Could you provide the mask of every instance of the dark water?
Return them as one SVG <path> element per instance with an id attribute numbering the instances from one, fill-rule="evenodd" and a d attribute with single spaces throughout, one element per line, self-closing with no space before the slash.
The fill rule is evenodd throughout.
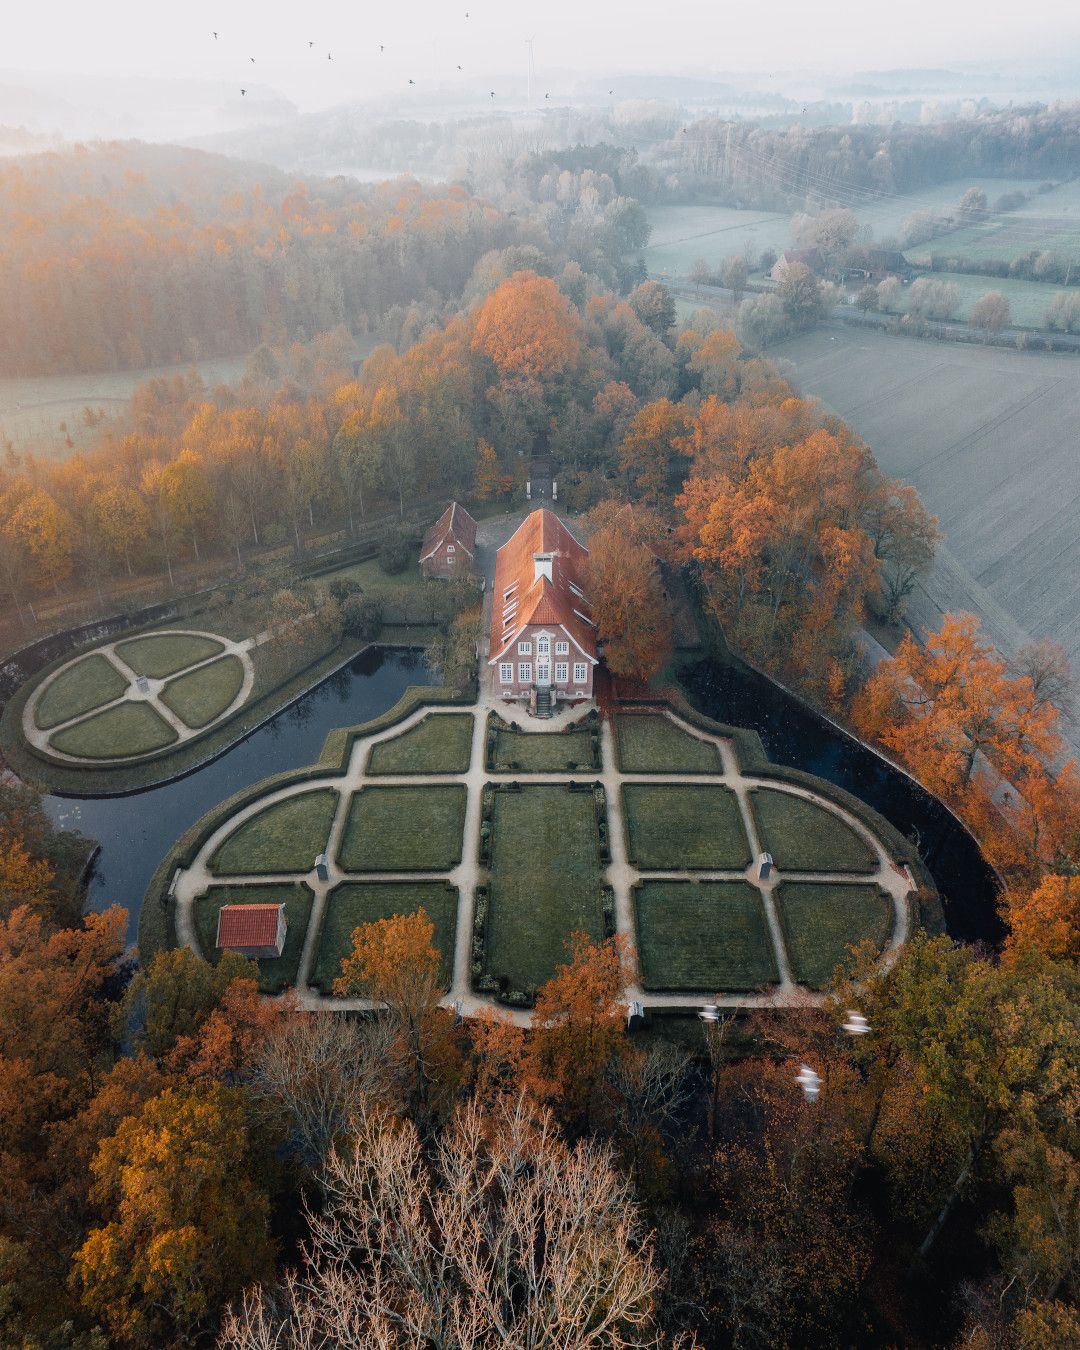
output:
<path id="1" fill-rule="evenodd" d="M 139 910 L 151 876 L 176 839 L 209 810 L 239 790 L 272 774 L 315 762 L 331 729 L 367 721 L 393 706 L 408 686 L 431 684 L 431 676 L 419 650 L 387 649 L 368 651 L 212 763 L 175 782 L 128 796 L 93 799 L 48 796 L 46 806 L 56 824 L 79 830 L 102 845 L 90 891 L 88 907 L 99 910 L 118 903 L 129 910 L 129 939 L 135 940 Z"/>
<path id="2" fill-rule="evenodd" d="M 869 804 L 916 844 L 942 895 L 949 934 L 958 939 L 999 944 L 1005 934 L 996 910 L 996 878 L 969 832 L 934 798 L 896 770 L 764 678 L 703 659 L 683 672 L 681 679 L 693 704 L 715 720 L 757 730 L 772 761 L 814 774 L 846 790 Z"/>

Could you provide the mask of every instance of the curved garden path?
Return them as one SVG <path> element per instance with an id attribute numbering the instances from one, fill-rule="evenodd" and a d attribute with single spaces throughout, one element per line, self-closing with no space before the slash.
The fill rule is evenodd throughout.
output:
<path id="1" fill-rule="evenodd" d="M 236 641 L 204 630 L 169 629 L 141 635 L 147 637 L 184 637 L 213 640 L 222 649 L 174 671 L 164 678 L 141 677 L 121 656 L 117 648 L 139 637 L 128 635 L 79 654 L 54 671 L 38 685 L 23 709 L 22 730 L 27 741 L 45 754 L 73 765 L 100 767 L 126 764 L 174 750 L 185 741 L 204 734 L 233 714 L 246 703 L 254 686 L 255 673 L 250 654 L 251 649 L 267 639 L 268 633 Z M 51 743 L 55 735 L 126 703 L 147 703 L 176 733 L 177 739 L 162 748 L 138 754 L 105 758 L 74 755 L 61 750 Z M 123 693 L 111 700 L 43 730 L 37 725 L 36 714 L 40 700 L 55 681 L 80 663 L 96 655 L 103 656 L 128 683 Z M 167 684 L 232 655 L 240 660 L 243 670 L 242 686 L 229 705 L 205 725 L 195 728 L 188 726 L 160 697 Z M 139 678 L 145 678 L 145 690 L 139 687 Z"/>
<path id="2" fill-rule="evenodd" d="M 329 895 L 340 882 L 445 881 L 458 890 L 458 908 L 452 984 L 444 1002 L 468 1015 L 494 1003 L 472 991 L 469 978 L 475 888 L 484 878 L 479 859 L 481 800 L 486 784 L 513 779 L 523 785 L 599 781 L 605 784 L 611 861 L 603 872 L 615 895 L 617 931 L 636 946 L 633 886 L 645 879 L 746 881 L 761 893 L 780 979 L 769 991 L 718 998 L 723 1007 L 797 1006 L 821 998 L 794 981 L 775 902 L 775 890 L 784 880 L 879 886 L 893 904 L 893 926 L 883 959 L 891 960 L 908 935 L 911 876 L 895 864 L 878 838 L 858 817 L 806 787 L 742 771 L 730 740 L 692 727 L 667 709 L 665 713 L 683 733 L 716 747 L 722 760 L 717 774 L 625 773 L 619 770 L 611 721 L 604 721 L 601 736 L 602 769 L 575 773 L 491 773 L 485 764 L 487 719 L 492 710 L 514 726 L 538 736 L 564 728 L 582 717 L 585 707 L 564 708 L 542 727 L 519 707 L 502 703 L 486 680 L 477 703 L 467 710 L 458 705 L 419 708 L 397 724 L 354 742 L 346 771 L 281 787 L 241 808 L 209 836 L 188 868 L 178 869 L 171 886 L 178 939 L 199 952 L 193 913 L 194 903 L 211 885 L 236 887 L 303 881 L 315 893 L 299 966 L 296 989 L 301 1006 L 309 1010 L 361 1010 L 371 1006 L 368 1000 L 321 995 L 310 983 Z M 635 868 L 628 860 L 621 787 L 633 783 L 724 786 L 734 791 L 754 859 L 763 851 L 748 794 L 759 786 L 803 798 L 838 817 L 871 849 L 877 865 L 863 873 L 784 872 L 774 867 L 768 880 L 759 878 L 755 861 L 742 871 L 654 871 Z M 457 783 L 467 790 L 461 862 L 451 870 L 438 873 L 344 872 L 336 861 L 353 793 L 363 787 L 416 787 Z M 243 823 L 275 803 L 328 786 L 340 794 L 328 838 L 312 844 L 312 870 L 303 874 L 225 876 L 212 874 L 208 863 L 221 843 Z M 462 774 L 367 775 L 371 747 L 399 736 L 425 718 L 466 714 L 473 717 L 470 768 Z M 635 966 L 624 996 L 649 1008 L 699 1009 L 703 995 L 647 992 Z M 314 873 L 314 855 L 326 851 L 329 879 L 321 882 Z M 532 1019 L 528 1010 L 506 1010 L 516 1023 L 527 1027 Z"/>

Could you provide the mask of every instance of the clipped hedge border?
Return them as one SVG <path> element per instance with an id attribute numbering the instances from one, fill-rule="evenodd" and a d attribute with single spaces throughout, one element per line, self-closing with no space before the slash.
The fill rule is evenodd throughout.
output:
<path id="1" fill-rule="evenodd" d="M 384 713 L 368 722 L 334 730 L 328 735 L 320 758 L 314 764 L 276 774 L 240 790 L 203 816 L 178 839 L 154 872 L 143 899 L 138 928 L 139 960 L 144 963 L 157 951 L 178 946 L 169 891 L 175 870 L 189 866 L 210 835 L 234 813 L 283 787 L 299 783 L 319 781 L 345 772 L 355 742 L 402 721 L 418 708 L 429 705 L 438 706 L 472 701 L 472 694 L 439 687 L 409 686 L 395 705 Z"/>

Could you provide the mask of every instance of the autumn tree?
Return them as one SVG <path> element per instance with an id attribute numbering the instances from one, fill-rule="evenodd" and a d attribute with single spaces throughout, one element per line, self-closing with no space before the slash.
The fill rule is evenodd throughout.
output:
<path id="1" fill-rule="evenodd" d="M 140 494 L 134 489 L 122 484 L 114 484 L 95 494 L 90 508 L 91 524 L 94 537 L 111 556 L 122 558 L 128 574 L 132 575 L 131 554 L 148 540 L 150 528 L 150 513 Z"/>
<path id="2" fill-rule="evenodd" d="M 808 327 L 815 323 L 822 315 L 824 308 L 821 285 L 809 268 L 802 263 L 794 262 L 785 266 L 775 288 L 775 295 L 781 302 L 788 318 L 798 327 Z"/>
<path id="3" fill-rule="evenodd" d="M 567 1121 L 579 1126 L 588 1119 L 596 1093 L 611 1062 L 619 1055 L 624 1042 L 624 1012 L 620 1002 L 626 981 L 626 947 L 620 936 L 597 944 L 579 932 L 567 939 L 568 960 L 537 993 L 525 1071 L 527 1081 L 542 1095 L 551 1100 Z"/>
<path id="4" fill-rule="evenodd" d="M 585 571 L 587 593 L 608 668 L 615 675 L 645 682 L 659 671 L 670 656 L 672 645 L 672 620 L 657 558 L 648 544 L 636 542 L 619 519 L 597 531 L 589 540 L 589 555 Z M 623 511 L 632 516 L 631 506 Z"/>
<path id="5" fill-rule="evenodd" d="M 666 496 L 672 471 L 678 457 L 678 441 L 685 429 L 685 417 L 681 408 L 665 398 L 646 405 L 634 416 L 619 447 L 619 466 L 640 497 L 650 504 L 657 504 Z"/>
<path id="6" fill-rule="evenodd" d="M 929 515 L 914 487 L 882 478 L 879 491 L 870 502 L 866 528 L 873 543 L 874 555 L 880 565 L 881 599 L 885 618 L 894 624 L 899 621 L 906 600 L 931 564 L 940 538 L 936 518 Z"/>
<path id="7" fill-rule="evenodd" d="M 46 860 L 31 855 L 22 839 L 0 828 L 0 919 L 8 920 L 19 906 L 26 906 L 39 915 L 47 914 L 52 910 L 54 871 Z"/>
<path id="8" fill-rule="evenodd" d="M 92 1165 L 93 1199 L 99 1207 L 102 1223 L 92 1229 L 76 1255 L 72 1278 L 88 1311 L 101 1319 L 120 1344 L 147 1347 L 188 1340 L 212 1323 L 221 1305 L 254 1280 L 268 1276 L 272 1268 L 273 1245 L 268 1232 L 269 1201 L 259 1177 L 264 1167 L 249 1128 L 249 1109 L 240 1089 L 216 1085 L 168 1087 L 133 1116 L 125 1118 L 112 1136 L 102 1141 Z"/>
<path id="9" fill-rule="evenodd" d="M 578 360 L 581 346 L 580 324 L 571 304 L 551 279 L 527 271 L 516 273 L 489 295 L 480 308 L 474 327 L 473 346 L 490 357 L 501 374 L 541 384 L 568 372 Z"/>
<path id="10" fill-rule="evenodd" d="M 1080 961 L 1080 875 L 1067 876 L 1052 873 L 1043 877 L 1032 890 L 1019 885 L 1007 891 L 1005 902 L 1005 918 L 1009 928 L 1006 952 L 1013 953 L 1027 949 L 1036 950 L 1052 960 Z"/>
<path id="11" fill-rule="evenodd" d="M 550 1116 L 519 1098 L 486 1112 L 475 1102 L 461 1108 L 428 1151 L 410 1121 L 395 1127 L 374 1111 L 360 1115 L 348 1148 L 331 1155 L 322 1185 L 333 1202 L 322 1215 L 310 1215 L 311 1239 L 300 1271 L 290 1273 L 278 1289 L 252 1289 L 225 1323 L 220 1344 L 241 1350 L 352 1342 L 391 1346 L 420 1335 L 425 1343 L 488 1348 L 554 1342 L 571 1350 L 670 1346 L 655 1324 L 655 1297 L 662 1283 L 629 1184 L 613 1167 L 607 1151 L 587 1142 L 570 1149 L 559 1137 Z"/>
<path id="12" fill-rule="evenodd" d="M 983 331 L 987 339 L 1001 332 L 1010 323 L 1010 308 L 1008 299 L 998 291 L 991 291 L 982 296 L 973 304 L 969 318 L 971 326 Z"/>
<path id="13" fill-rule="evenodd" d="M 27 486 L 22 490 L 17 489 L 5 497 L 3 530 L 8 539 L 29 556 L 33 575 L 38 584 L 58 590 L 61 583 L 70 577 L 78 538 L 77 526 L 71 514 L 57 503 L 44 489 Z"/>
<path id="14" fill-rule="evenodd" d="M 341 973 L 334 983 L 335 994 L 345 997 L 360 995 L 383 1007 L 393 1031 L 394 1065 L 400 1094 L 411 1118 L 426 1132 L 435 1111 L 443 1107 L 446 1089 L 456 1071 L 457 1052 L 452 1043 L 449 1014 L 439 1006 L 445 987 L 440 955 L 434 944 L 434 926 L 422 907 L 412 914 L 396 915 L 361 926 L 353 932 L 351 953 L 342 960 Z"/>
<path id="15" fill-rule="evenodd" d="M 676 311 L 674 299 L 666 286 L 653 281 L 647 281 L 639 284 L 629 295 L 628 303 L 642 323 L 651 330 L 663 341 L 667 341 L 676 323 Z"/>

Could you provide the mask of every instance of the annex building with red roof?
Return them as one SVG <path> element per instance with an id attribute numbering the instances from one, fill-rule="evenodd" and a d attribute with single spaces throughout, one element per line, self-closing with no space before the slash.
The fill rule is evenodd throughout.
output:
<path id="1" fill-rule="evenodd" d="M 583 582 L 588 551 L 553 512 L 542 508 L 529 515 L 510 539 L 497 551 L 492 603 L 492 628 L 488 663 L 493 669 L 493 689 L 497 696 L 546 703 L 591 698 L 598 657 L 597 633 Z"/>
<path id="2" fill-rule="evenodd" d="M 426 531 L 420 551 L 420 564 L 423 574 L 428 577 L 446 579 L 469 574 L 474 571 L 476 545 L 477 523 L 467 510 L 456 502 L 452 502 L 436 523 Z"/>
<path id="3" fill-rule="evenodd" d="M 224 904 L 219 911 L 216 945 L 219 949 L 230 949 L 252 959 L 276 958 L 282 954 L 287 930 L 284 903 Z"/>

